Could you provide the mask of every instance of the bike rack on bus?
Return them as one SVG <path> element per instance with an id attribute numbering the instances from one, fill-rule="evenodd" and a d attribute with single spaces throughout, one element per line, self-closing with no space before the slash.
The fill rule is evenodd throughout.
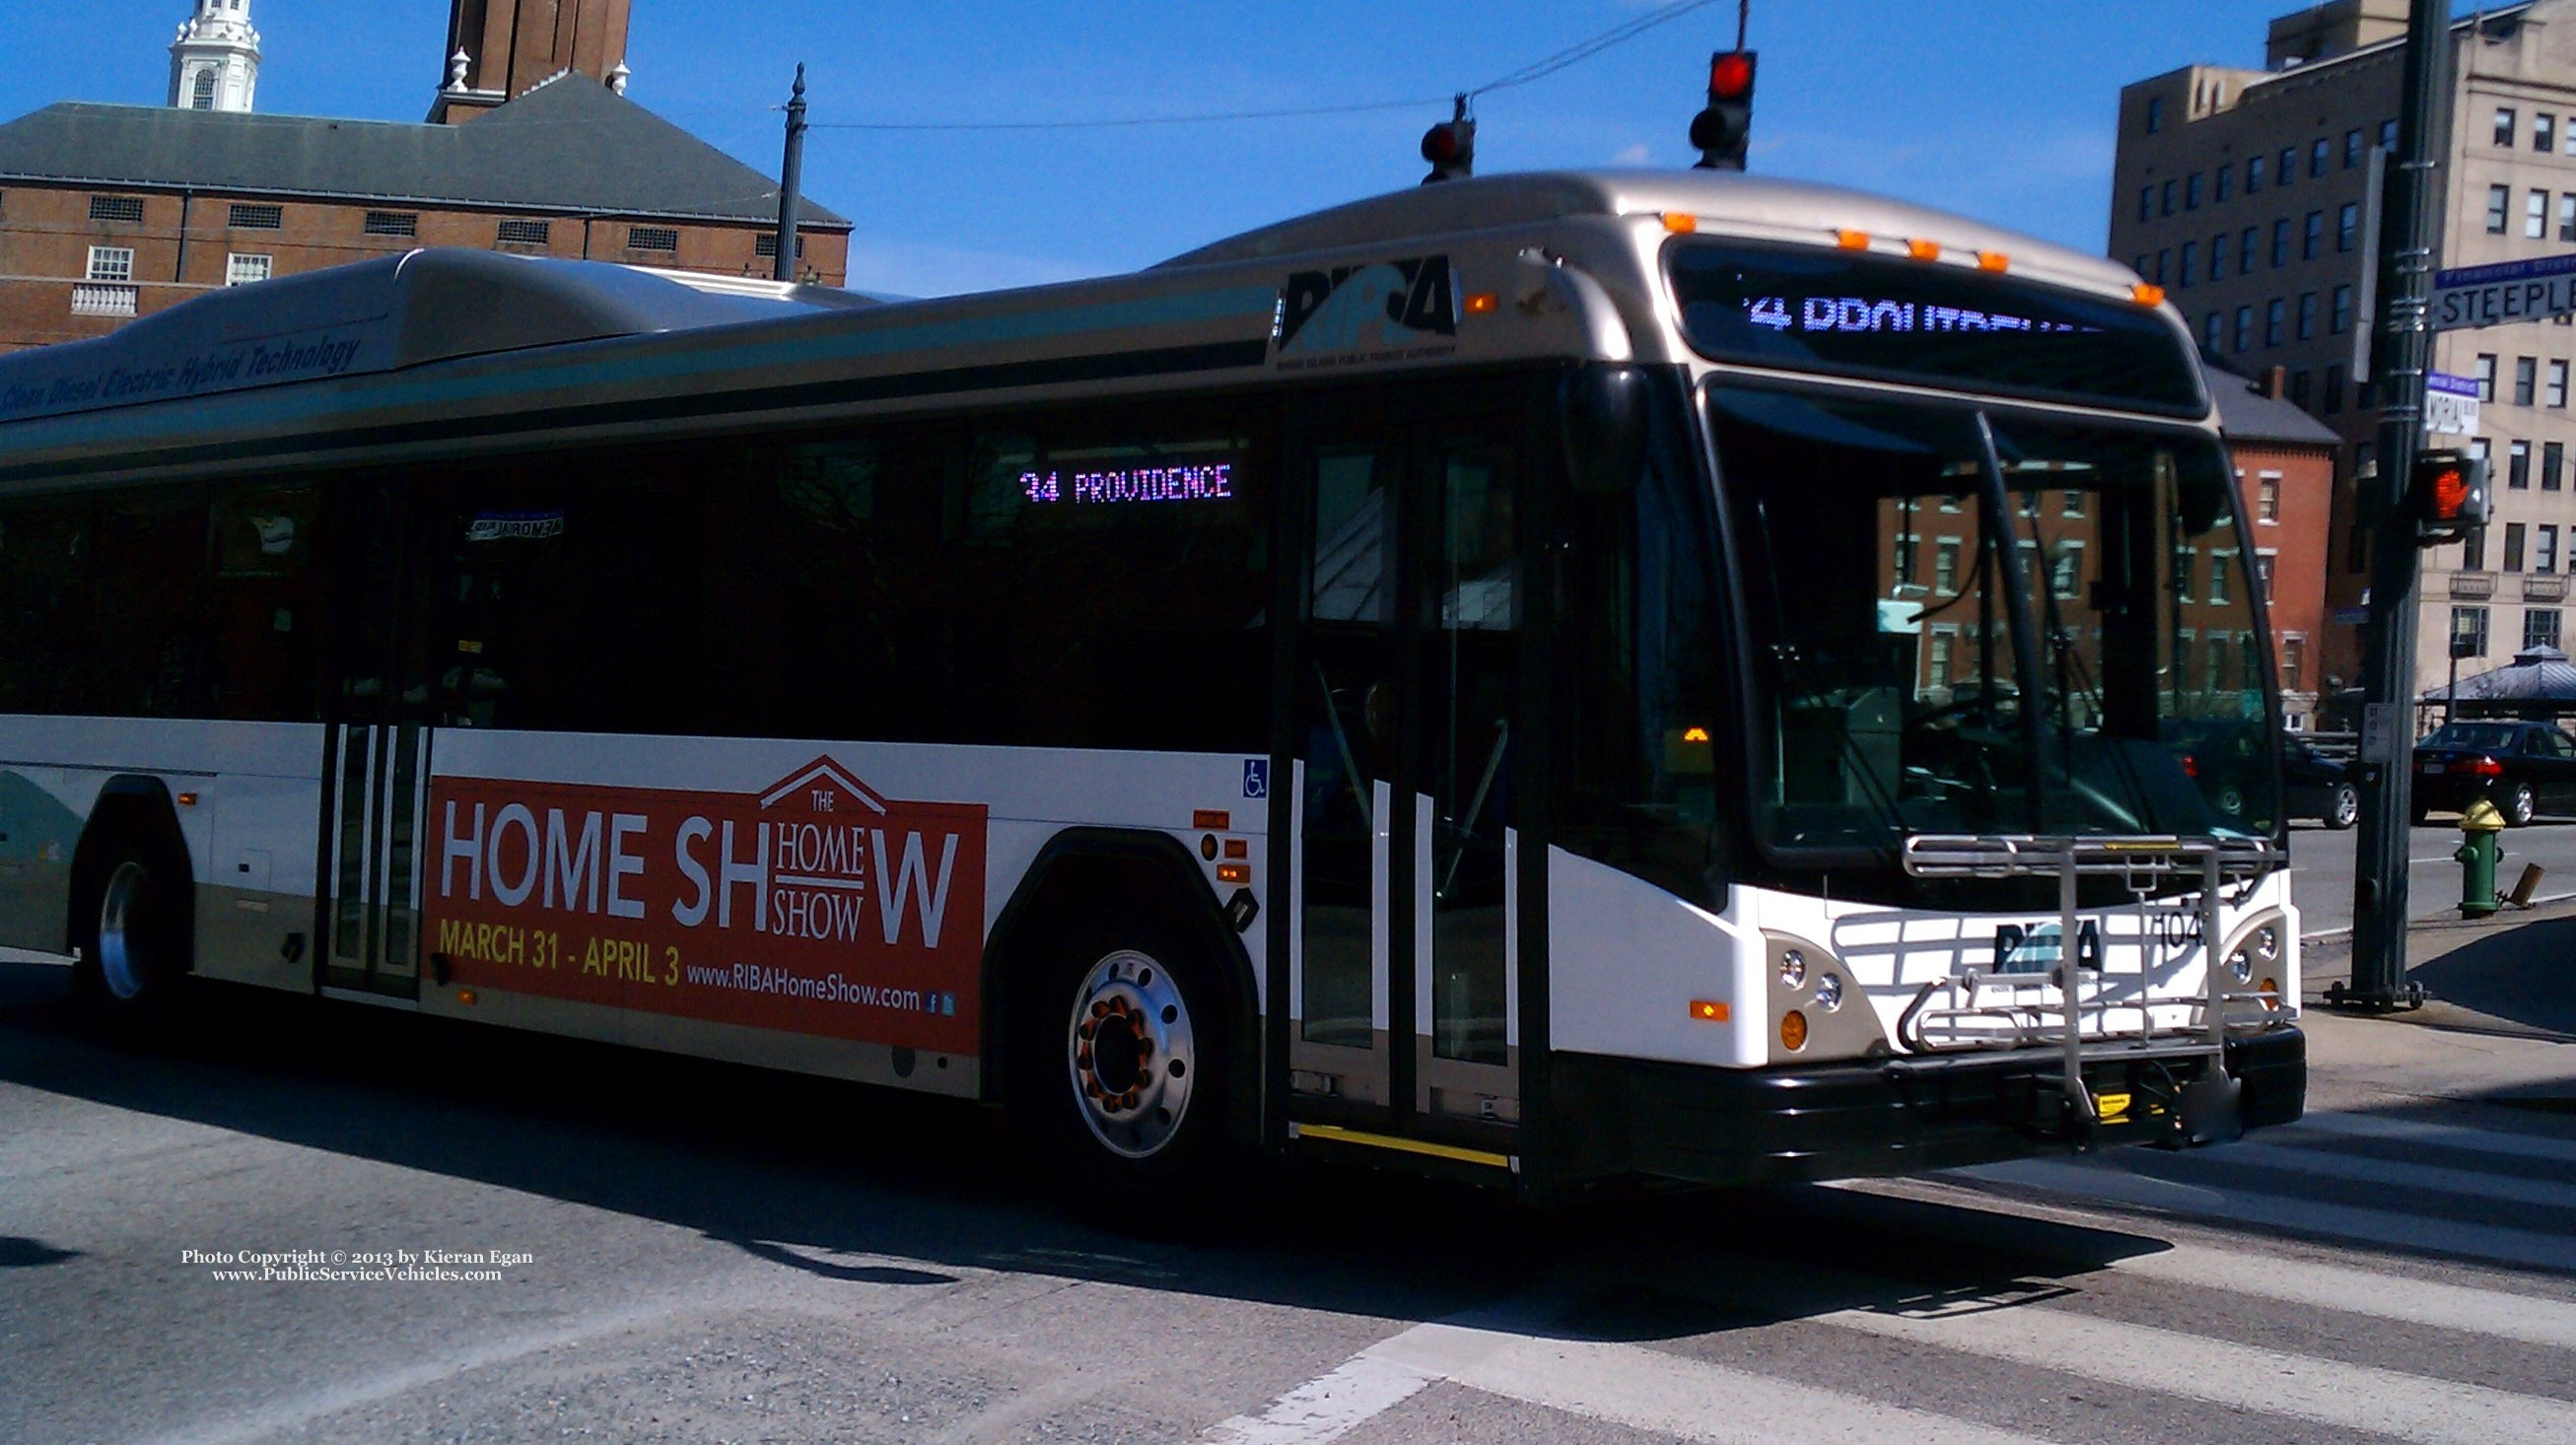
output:
<path id="1" fill-rule="evenodd" d="M 2058 988 L 2064 1105 L 2081 1133 L 2102 1122 L 2082 1074 L 2086 1060 L 2154 1062 L 2206 1059 L 2207 1067 L 2194 1089 L 2207 1088 L 2200 1106 L 2233 1115 L 2234 1089 L 2223 1062 L 2230 1003 L 2256 1003 L 2270 1014 L 2283 1002 L 2271 991 L 2229 992 L 2222 973 L 2220 903 L 2227 882 L 2258 877 L 2281 860 L 2268 840 L 2170 835 L 2071 837 L 2004 835 L 1919 835 L 1905 841 L 1902 864 L 1910 875 L 1928 878 L 2054 877 L 2059 884 L 2059 957 L 2054 971 L 2031 980 Z M 2160 1031 L 2155 1027 L 2154 1008 L 2187 1000 L 2153 994 L 2153 953 L 2140 938 L 2137 1030 L 2133 1035 L 2113 1028 L 2108 948 L 2101 962 L 2101 1029 L 2089 1048 L 2083 1032 L 2077 883 L 2082 876 L 2118 876 L 2142 900 L 2162 881 L 2187 873 L 2198 873 L 2204 994 L 2191 1002 L 2199 1012 L 2198 1024 Z M 1951 1052 L 2014 1048 L 2047 1041 L 2043 1005 L 1976 1006 L 1979 977 L 1965 973 L 1968 1008 L 1928 1009 L 1939 989 L 1959 986 L 1962 974 L 1926 982 L 1899 1022 L 1899 1038 L 1917 1054 L 1944 1051 L 1922 1041 L 1920 1029 L 1926 1021 L 1975 1019 L 2011 1024 L 2011 1039 L 1946 1046 Z"/>

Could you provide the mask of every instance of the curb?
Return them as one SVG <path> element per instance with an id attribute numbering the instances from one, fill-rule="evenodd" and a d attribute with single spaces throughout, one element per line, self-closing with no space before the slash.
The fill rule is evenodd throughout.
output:
<path id="1" fill-rule="evenodd" d="M 2354 930 L 2350 924 L 2339 927 L 2303 934 L 2299 938 L 2302 944 L 2325 942 L 2348 938 Z M 2537 896 L 2530 901 L 2527 909 L 2537 909 L 2543 906 L 2576 899 L 2576 890 Z M 2410 922 L 2409 929 L 2427 923 L 2460 921 L 2448 914 L 2429 914 Z"/>

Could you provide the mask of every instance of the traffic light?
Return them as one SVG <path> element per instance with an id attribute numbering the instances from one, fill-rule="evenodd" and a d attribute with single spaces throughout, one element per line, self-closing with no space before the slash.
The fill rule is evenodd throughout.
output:
<path id="1" fill-rule="evenodd" d="M 2418 455 L 2409 478 L 2409 499 L 2416 521 L 2419 545 L 2459 540 L 2470 531 L 2487 525 L 2491 512 L 2487 459 L 2459 449 L 2429 450 Z"/>
<path id="2" fill-rule="evenodd" d="M 1467 116 L 1465 96 L 1459 96 L 1456 102 L 1452 121 L 1431 126 L 1421 141 L 1421 155 L 1433 168 L 1422 184 L 1469 178 L 1472 174 L 1476 123 Z"/>
<path id="3" fill-rule="evenodd" d="M 1695 117 L 1690 130 L 1690 142 L 1703 152 L 1695 168 L 1742 171 L 1746 168 L 1757 54 L 1749 49 L 1715 53 L 1711 63 L 1707 107 Z"/>

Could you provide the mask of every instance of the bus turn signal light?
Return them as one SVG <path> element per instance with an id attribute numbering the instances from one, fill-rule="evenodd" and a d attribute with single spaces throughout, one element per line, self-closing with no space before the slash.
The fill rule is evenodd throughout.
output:
<path id="1" fill-rule="evenodd" d="M 1495 313 L 1498 309 L 1499 303 L 1498 293 L 1470 293 L 1466 298 L 1465 309 L 1468 315 L 1487 315 Z"/>
<path id="2" fill-rule="evenodd" d="M 1695 233 L 1697 229 L 1697 218 L 1692 214 L 1673 212 L 1667 212 L 1662 214 L 1662 223 L 1667 232 L 1674 234 L 1688 234 Z"/>
<path id="3" fill-rule="evenodd" d="M 1730 1018 L 1730 1007 L 1725 1001 L 1695 1000 L 1690 1003 L 1690 1015 L 1695 1021 L 1727 1023 Z"/>
<path id="4" fill-rule="evenodd" d="M 1220 882 L 1232 884 L 1249 883 L 1252 869 L 1248 863 L 1225 863 L 1218 866 L 1217 875 Z"/>
<path id="5" fill-rule="evenodd" d="M 1907 246 L 1909 258 L 1919 261 L 1935 261 L 1942 255 L 1942 248 L 1938 242 L 1926 239 L 1909 239 Z"/>
<path id="6" fill-rule="evenodd" d="M 2166 296 L 2163 288 L 2152 283 L 2140 282 L 2132 289 L 2132 299 L 2138 306 L 2151 308 L 2161 306 Z"/>
<path id="7" fill-rule="evenodd" d="M 1872 240 L 1868 232 L 1846 228 L 1835 231 L 1836 246 L 1848 250 L 1866 250 L 1870 245 Z"/>
<path id="8" fill-rule="evenodd" d="M 2006 253 L 1991 251 L 1980 251 L 1975 254 L 1978 270 L 2003 274 L 2009 269 L 2010 261 Z"/>
<path id="9" fill-rule="evenodd" d="M 1802 1012 L 1792 1009 L 1783 1016 L 1780 1027 L 1780 1037 L 1783 1047 L 1790 1052 L 1802 1050 L 1808 1039 L 1808 1024 Z"/>

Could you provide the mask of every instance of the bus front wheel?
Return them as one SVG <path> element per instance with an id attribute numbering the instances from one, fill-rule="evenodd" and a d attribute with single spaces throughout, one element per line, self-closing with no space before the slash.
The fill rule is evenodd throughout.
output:
<path id="1" fill-rule="evenodd" d="M 1010 1088 L 1016 1113 L 1076 1192 L 1076 1205 L 1114 1220 L 1143 1204 L 1138 1189 L 1204 1184 L 1224 1133 L 1226 1025 L 1219 991 L 1197 958 L 1155 930 L 1133 924 L 1073 929 L 1058 947 L 1028 1008 Z"/>

